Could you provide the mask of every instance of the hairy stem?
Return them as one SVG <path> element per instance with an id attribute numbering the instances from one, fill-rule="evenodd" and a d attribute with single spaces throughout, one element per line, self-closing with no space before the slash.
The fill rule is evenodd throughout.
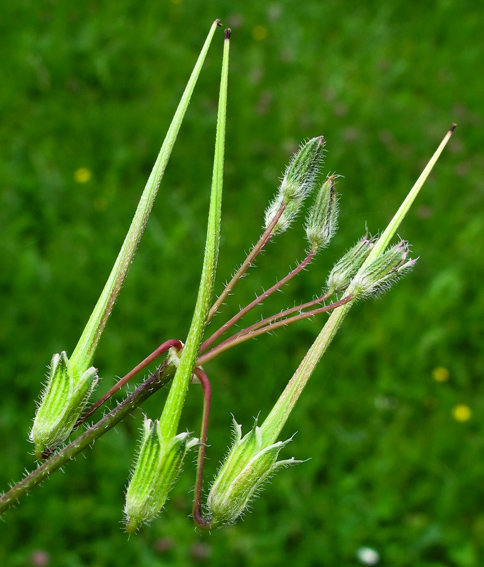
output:
<path id="1" fill-rule="evenodd" d="M 317 365 L 333 339 L 354 302 L 349 302 L 333 311 L 333 312 L 304 358 L 275 405 L 261 427 L 264 443 L 274 443 L 288 418 L 295 404 Z M 451 136 L 455 128 L 454 123 L 441 143 L 383 233 L 371 251 L 367 259 L 344 293 L 349 296 L 354 292 L 354 282 L 359 274 L 363 273 L 367 265 L 383 253 L 409 210 L 420 190 Z"/>
<path id="2" fill-rule="evenodd" d="M 314 256 L 315 251 L 311 250 L 303 261 L 293 270 L 269 289 L 258 296 L 249 304 L 235 315 L 226 323 L 221 327 L 202 344 L 200 348 L 200 352 L 204 352 L 221 336 L 232 326 L 237 322 L 251 310 L 271 295 L 271 294 L 280 289 L 290 280 L 303 270 L 310 263 Z"/>
<path id="3" fill-rule="evenodd" d="M 255 259 L 272 237 L 272 232 L 280 218 L 285 208 L 283 203 L 270 224 L 261 236 L 259 240 L 254 246 L 249 254 L 230 281 L 225 287 L 223 291 L 217 299 L 210 310 L 207 322 L 211 320 L 226 299 L 230 294 L 238 282 L 253 263 Z"/>
<path id="4" fill-rule="evenodd" d="M 163 343 L 133 369 L 121 379 L 107 392 L 88 409 L 79 419 L 76 424 L 74 429 L 78 428 L 83 423 L 101 406 L 136 375 L 158 357 L 165 353 L 169 348 L 174 347 L 179 351 L 183 348 L 182 342 L 176 339 L 172 339 Z"/>
<path id="5" fill-rule="evenodd" d="M 276 329 L 301 320 L 334 310 L 350 302 L 355 298 L 351 294 L 338 301 L 323 307 L 306 312 L 300 314 L 268 325 L 252 332 L 245 332 L 245 330 L 230 337 L 205 354 L 199 357 L 197 364 L 202 365 L 227 350 L 246 341 Z"/>
<path id="6" fill-rule="evenodd" d="M 14 486 L 6 493 L 0 497 L 0 514 L 12 506 L 23 496 L 27 494 L 57 470 L 94 442 L 117 424 L 133 410 L 162 387 L 173 378 L 175 370 L 173 365 L 168 365 L 165 360 L 160 368 L 154 373 L 130 395 L 105 416 L 76 439 L 51 457 Z"/>
<path id="7" fill-rule="evenodd" d="M 334 293 L 326 293 L 326 294 L 308 302 L 289 308 L 269 317 L 265 318 L 242 330 L 235 335 L 237 337 L 248 334 L 260 328 L 268 326 L 281 319 L 286 318 L 294 313 L 302 313 L 306 309 L 325 302 Z"/>

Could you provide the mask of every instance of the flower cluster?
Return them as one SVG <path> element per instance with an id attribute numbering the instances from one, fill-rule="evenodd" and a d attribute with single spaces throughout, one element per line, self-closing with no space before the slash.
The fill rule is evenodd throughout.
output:
<path id="1" fill-rule="evenodd" d="M 335 189 L 337 173 L 320 179 L 325 143 L 322 135 L 305 141 L 290 160 L 276 194 L 266 209 L 262 235 L 217 300 L 213 301 L 215 276 L 219 251 L 225 139 L 230 30 L 225 30 L 212 182 L 202 273 L 193 317 L 186 340 L 171 339 L 161 345 L 86 410 L 98 380 L 97 371 L 92 365 L 99 341 L 139 244 L 177 135 L 215 31 L 220 23 L 217 19 L 213 24 L 197 61 L 141 198 L 128 233 L 106 284 L 74 351 L 69 358 L 65 352 L 53 356 L 46 386 L 42 394 L 30 435 L 38 460 L 49 457 L 68 439 L 74 429 L 81 424 L 121 387 L 164 352 L 168 354 L 158 370 L 122 402 L 73 442 L 57 452 L 33 473 L 0 498 L 0 513 L 33 487 L 112 427 L 166 383 L 172 383 L 159 419 L 145 418 L 140 446 L 126 494 L 126 530 L 131 533 L 158 515 L 181 470 L 187 451 L 197 445 L 199 449 L 193 516 L 200 528 L 210 529 L 233 523 L 246 511 L 250 502 L 268 479 L 281 469 L 302 462 L 293 458 L 279 460 L 279 454 L 291 440 L 280 441 L 279 436 L 307 383 L 350 309 L 359 300 L 380 295 L 411 270 L 417 261 L 409 258 L 409 245 L 405 240 L 391 246 L 391 241 L 454 129 L 446 136 L 426 168 L 383 233 L 377 239 L 366 234 L 337 261 L 327 277 L 323 293 L 318 297 L 264 318 L 223 338 L 251 310 L 303 271 L 330 242 L 338 227 L 338 196 Z M 202 367 L 220 353 L 252 338 L 324 312 L 330 313 L 315 340 L 262 424 L 257 424 L 243 437 L 241 425 L 234 422 L 234 441 L 211 486 L 207 501 L 208 516 L 202 514 L 202 480 L 211 394 L 210 383 Z M 208 325 L 270 239 L 288 229 L 304 209 L 306 199 L 314 192 L 314 198 L 306 215 L 305 228 L 309 247 L 303 260 L 291 271 L 214 331 L 208 338 L 204 338 Z M 189 385 L 196 379 L 202 384 L 204 399 L 200 439 L 178 429 Z M 471 415 L 468 406 L 456 406 L 453 413 L 455 420 L 466 421 Z M 436 380 L 445 381 L 441 371 Z"/>

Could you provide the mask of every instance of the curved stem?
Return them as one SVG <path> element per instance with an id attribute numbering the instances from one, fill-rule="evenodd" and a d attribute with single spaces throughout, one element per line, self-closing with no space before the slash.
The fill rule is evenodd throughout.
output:
<path id="1" fill-rule="evenodd" d="M 164 361 L 160 368 L 154 373 L 129 396 L 99 421 L 61 450 L 56 453 L 7 492 L 0 497 L 0 515 L 6 510 L 11 507 L 23 496 L 30 492 L 33 488 L 41 483 L 51 474 L 68 462 L 112 428 L 124 418 L 133 410 L 173 378 L 175 368 Z"/>
<path id="2" fill-rule="evenodd" d="M 272 232 L 280 218 L 285 208 L 283 203 L 270 224 L 261 236 L 259 240 L 254 246 L 249 254 L 231 280 L 226 286 L 211 308 L 208 316 L 207 325 L 213 317 L 234 288 L 235 286 L 252 264 L 257 256 L 262 250 L 272 237 Z"/>
<path id="3" fill-rule="evenodd" d="M 121 379 L 107 392 L 97 401 L 80 417 L 75 426 L 74 429 L 78 428 L 83 423 L 102 405 L 137 374 L 158 357 L 172 347 L 174 347 L 179 351 L 183 349 L 183 344 L 178 339 L 172 339 L 163 343 L 154 351 Z"/>
<path id="4" fill-rule="evenodd" d="M 311 250 L 303 261 L 293 270 L 269 289 L 258 296 L 249 304 L 235 315 L 227 322 L 223 325 L 205 341 L 202 344 L 200 348 L 200 352 L 204 352 L 221 336 L 232 326 L 252 309 L 259 304 L 273 293 L 278 290 L 305 268 L 311 261 L 314 257 L 315 251 Z"/>
<path id="5" fill-rule="evenodd" d="M 193 518 L 197 526 L 205 530 L 209 530 L 211 526 L 211 519 L 204 519 L 201 506 L 203 483 L 203 474 L 206 446 L 207 435 L 211 396 L 211 387 L 210 382 L 205 372 L 200 368 L 196 366 L 194 372 L 200 381 L 203 389 L 204 400 L 200 440 L 200 445 L 197 464 L 196 481 L 194 494 L 193 513 Z"/>
<path id="6" fill-rule="evenodd" d="M 273 323 L 249 333 L 245 333 L 245 330 L 230 337 L 199 358 L 196 364 L 200 365 L 204 364 L 225 351 L 233 347 L 246 341 L 281 327 L 323 313 L 331 311 L 348 303 L 355 298 L 352 294 L 342 299 L 329 305 L 316 309 Z"/>

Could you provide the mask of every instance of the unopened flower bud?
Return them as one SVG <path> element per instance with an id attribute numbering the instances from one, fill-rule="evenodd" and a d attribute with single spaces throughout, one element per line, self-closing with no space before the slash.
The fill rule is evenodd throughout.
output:
<path id="1" fill-rule="evenodd" d="M 368 297 L 380 294 L 384 292 L 391 287 L 391 285 L 397 281 L 413 268 L 417 260 L 408 259 L 409 246 L 407 242 L 401 241 L 400 243 L 392 247 L 385 252 L 368 265 L 361 274 L 357 275 L 353 281 L 354 293 L 355 297 Z"/>
<path id="2" fill-rule="evenodd" d="M 72 431 L 76 422 L 85 406 L 97 382 L 97 371 L 94 367 L 89 368 L 78 377 L 65 352 L 53 356 L 51 363 L 49 376 L 38 407 L 29 439 L 35 444 L 35 456 L 40 459 L 47 450 L 52 450 L 66 440 Z"/>
<path id="3" fill-rule="evenodd" d="M 255 424 L 251 431 L 242 438 L 241 426 L 234 421 L 235 438 L 233 445 L 218 474 L 211 488 L 207 502 L 213 527 L 234 523 L 238 517 L 242 515 L 251 500 L 265 482 L 281 468 L 303 462 L 292 459 L 277 461 L 278 454 L 290 441 L 271 443 L 264 443 L 261 429 Z"/>
<path id="4" fill-rule="evenodd" d="M 323 158 L 324 138 L 320 136 L 312 139 L 302 145 L 298 152 L 294 154 L 284 174 L 278 193 L 267 209 L 265 215 L 265 228 L 267 229 L 276 216 L 282 205 L 284 205 L 284 209 L 272 232 L 274 234 L 284 232 L 296 217 L 304 200 L 311 192 Z"/>
<path id="5" fill-rule="evenodd" d="M 327 286 L 329 293 L 341 293 L 347 288 L 353 278 L 361 267 L 368 256 L 377 239 L 367 237 L 367 234 L 354 246 L 336 263 L 328 277 Z"/>
<path id="6" fill-rule="evenodd" d="M 188 433 L 182 433 L 165 442 L 162 438 L 158 420 L 154 422 L 146 418 L 144 424 L 142 441 L 137 460 L 126 495 L 125 513 L 126 517 L 126 531 L 130 533 L 134 532 L 143 524 L 151 520 L 157 515 L 164 505 L 168 495 L 181 469 L 187 450 L 198 443 L 198 439 L 190 438 Z"/>
<path id="7" fill-rule="evenodd" d="M 334 187 L 334 182 L 338 175 L 330 175 L 322 185 L 317 195 L 314 203 L 309 213 L 306 223 L 306 234 L 312 250 L 316 251 L 326 247 L 337 230 L 338 210 L 338 199 Z"/>

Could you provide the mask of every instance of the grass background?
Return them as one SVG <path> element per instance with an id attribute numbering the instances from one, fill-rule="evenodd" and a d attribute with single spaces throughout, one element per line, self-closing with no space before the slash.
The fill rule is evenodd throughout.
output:
<path id="1" fill-rule="evenodd" d="M 142 419 L 141 409 L 109 434 L 1 518 L 0 563 L 8 567 L 50 565 L 71 567 L 193 565 L 272 566 L 295 563 L 302 566 L 354 566 L 361 545 L 377 549 L 381 566 L 468 567 L 484 564 L 483 478 L 484 474 L 484 361 L 481 353 L 484 307 L 482 259 L 484 182 L 482 80 L 484 14 L 475 2 L 451 0 L 420 2 L 277 1 L 271 2 L 84 0 L 75 3 L 22 0 L 4 5 L 1 22 L 0 228 L 1 484 L 6 487 L 35 465 L 27 437 L 45 368 L 53 352 L 72 351 L 109 272 L 178 101 L 212 20 L 217 17 L 233 29 L 230 77 L 223 230 L 218 289 L 259 236 L 263 213 L 287 160 L 302 139 L 323 134 L 327 141 L 326 171 L 344 175 L 337 188 L 341 194 L 340 229 L 331 246 L 308 271 L 264 308 L 265 314 L 318 294 L 332 263 L 366 230 L 383 229 L 452 122 L 459 127 L 400 232 L 421 259 L 414 273 L 383 298 L 354 308 L 304 393 L 284 433 L 299 432 L 284 454 L 312 460 L 280 474 L 264 491 L 242 523 L 210 534 L 195 532 L 189 516 L 194 468 L 190 458 L 162 516 L 129 540 L 120 528 L 123 493 Z M 138 254 L 95 358 L 104 390 L 166 338 L 186 336 L 196 294 L 204 242 L 223 33 L 215 38 L 188 112 Z M 214 391 L 207 479 L 213 474 L 229 443 L 231 412 L 247 431 L 254 415 L 267 413 L 323 323 L 315 319 L 233 350 L 207 365 Z M 270 245 L 226 309 L 227 316 L 281 276 L 304 255 L 303 229 L 299 225 Z M 182 427 L 198 431 L 201 392 L 194 386 L 187 401 Z M 142 408 L 152 417 L 158 416 L 166 393 L 160 392 Z M 455 420 L 453 410 L 459 403 L 469 407 L 470 420 Z M 441 384 L 432 377 L 439 366 L 448 369 L 449 380 Z M 77 183 L 74 173 L 81 167 L 91 171 L 89 182 Z"/>

